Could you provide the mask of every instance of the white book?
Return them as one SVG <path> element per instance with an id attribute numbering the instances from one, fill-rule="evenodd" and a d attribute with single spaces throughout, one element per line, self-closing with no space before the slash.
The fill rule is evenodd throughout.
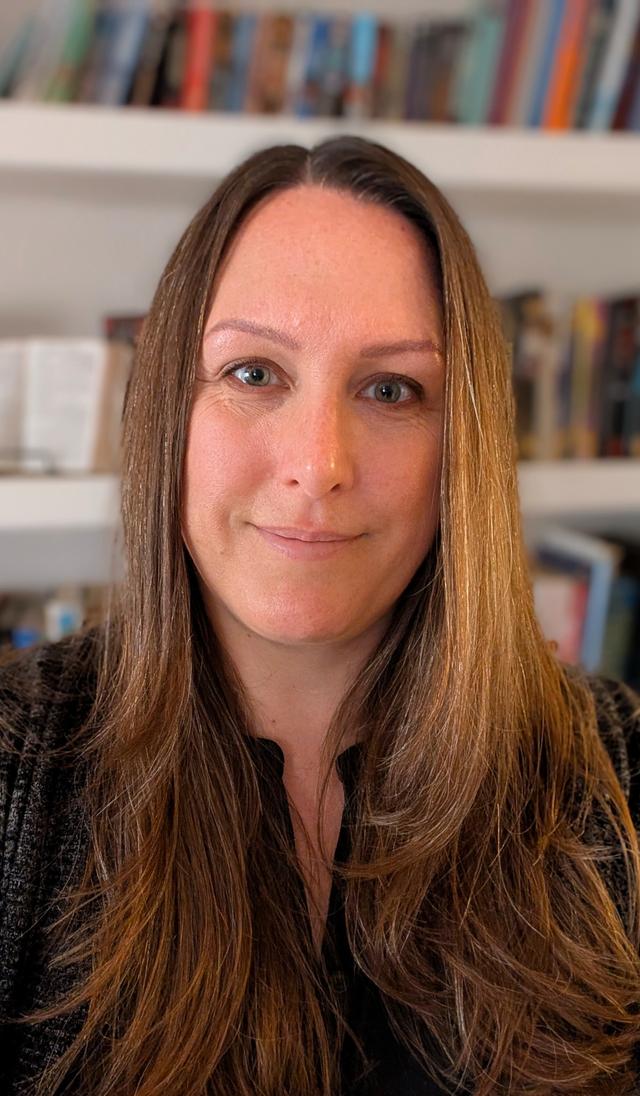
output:
<path id="1" fill-rule="evenodd" d="M 4 339 L 0 341 L 0 468 L 12 469 L 19 465 L 19 454 L 22 444 L 22 409 L 23 383 L 25 364 L 25 341 Z"/>
<path id="2" fill-rule="evenodd" d="M 39 451 L 49 455 L 51 470 L 59 472 L 89 472 L 93 470 L 96 446 L 100 425 L 109 354 L 107 341 L 102 339 L 52 338 L 27 340 L 22 443 L 26 451 Z"/>

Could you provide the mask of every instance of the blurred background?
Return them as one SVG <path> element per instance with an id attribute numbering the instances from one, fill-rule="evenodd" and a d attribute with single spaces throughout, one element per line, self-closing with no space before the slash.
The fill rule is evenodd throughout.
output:
<path id="1" fill-rule="evenodd" d="M 471 234 L 501 313 L 511 350 L 518 421 L 521 497 L 538 617 L 562 658 L 640 684 L 640 1 L 631 0 L 398 0 L 392 4 L 321 0 L 216 4 L 196 0 L 5 0 L 0 8 L 0 453 L 0 643 L 23 646 L 62 636 L 101 614 L 105 587 L 122 566 L 113 542 L 118 519 L 118 437 L 121 406 L 136 338 L 161 271 L 186 224 L 222 176 L 246 155 L 267 144 L 291 141 L 306 145 L 342 130 L 378 139 L 414 162 L 445 191 Z"/>

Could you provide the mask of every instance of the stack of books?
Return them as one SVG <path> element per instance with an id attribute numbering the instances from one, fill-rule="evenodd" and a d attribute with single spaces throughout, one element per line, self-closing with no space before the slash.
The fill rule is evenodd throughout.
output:
<path id="1" fill-rule="evenodd" d="M 555 129 L 640 130 L 640 21 L 637 0 L 487 0 L 471 5 L 467 18 L 419 18 L 395 22 L 366 12 L 338 15 L 312 12 L 231 10 L 200 0 L 43 0 L 34 16 L 2 17 L 7 30 L 0 46 L 0 95 L 14 99 L 174 108 L 187 110 L 274 113 L 309 116 L 401 119 L 477 125 L 506 125 Z"/>

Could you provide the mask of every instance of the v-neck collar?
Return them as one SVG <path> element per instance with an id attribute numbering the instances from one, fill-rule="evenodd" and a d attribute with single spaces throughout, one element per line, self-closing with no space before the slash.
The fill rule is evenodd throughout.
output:
<path id="1" fill-rule="evenodd" d="M 362 759 L 363 751 L 363 743 L 356 742 L 345 748 L 336 758 L 336 771 L 345 789 L 345 794 L 350 795 L 354 789 L 357 775 L 357 771 Z M 284 753 L 281 746 L 275 741 L 266 737 L 252 736 L 250 740 L 261 755 L 269 759 L 278 777 L 282 779 L 284 771 Z"/>

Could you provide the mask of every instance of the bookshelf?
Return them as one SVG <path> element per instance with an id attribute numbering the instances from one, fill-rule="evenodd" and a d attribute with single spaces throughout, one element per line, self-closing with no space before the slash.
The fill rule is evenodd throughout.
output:
<path id="1" fill-rule="evenodd" d="M 556 131 L 488 126 L 454 126 L 428 123 L 205 113 L 0 100 L 0 223 L 4 260 L 0 266 L 0 325 L 4 336 L 99 335 L 103 314 L 145 311 L 165 262 L 188 221 L 213 190 L 218 179 L 246 155 L 269 144 L 292 141 L 307 146 L 331 134 L 354 131 L 388 145 L 418 165 L 448 195 L 470 233 L 493 292 L 499 295 L 537 285 L 568 296 L 640 292 L 637 257 L 640 252 L 640 138 L 625 132 Z M 117 520 L 117 482 L 110 477 L 14 480 L 0 477 L 0 587 L 45 586 L 70 579 L 98 582 L 110 572 L 110 543 Z M 561 520 L 582 527 L 640 538 L 640 461 L 567 461 L 520 466 L 521 498 L 526 521 Z M 393 18 L 428 16 L 454 18 L 473 10 L 474 0 L 398 0 Z M 280 9 L 386 13 L 384 1 L 283 0 Z M 272 8 L 271 0 L 253 0 L 255 10 Z M 8 10 L 0 12 L 0 34 L 9 19 Z M 38 0 L 25 0 L 25 7 L 35 8 Z"/>

